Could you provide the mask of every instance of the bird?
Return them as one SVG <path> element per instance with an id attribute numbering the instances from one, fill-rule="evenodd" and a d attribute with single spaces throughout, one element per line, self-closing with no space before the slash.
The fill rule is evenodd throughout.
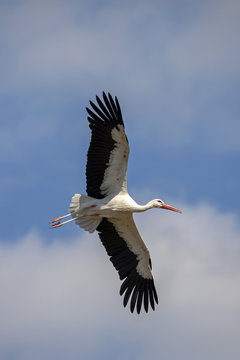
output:
<path id="1" fill-rule="evenodd" d="M 123 298 L 124 308 L 129 302 L 131 314 L 135 310 L 139 314 L 143 306 L 146 313 L 150 307 L 154 310 L 159 301 L 152 273 L 152 264 L 149 251 L 140 235 L 133 218 L 133 213 L 138 213 L 154 208 L 165 209 L 180 213 L 183 212 L 159 199 L 154 199 L 144 205 L 140 205 L 128 194 L 127 185 L 127 171 L 129 152 L 129 146 L 118 98 L 103 92 L 102 97 L 96 96 L 96 103 L 89 101 L 92 108 L 86 107 L 87 117 L 91 131 L 91 139 L 87 155 L 86 174 L 86 189 L 87 195 L 77 193 L 72 198 L 69 208 L 69 214 L 52 219 L 50 228 L 57 228 L 73 220 L 79 226 L 90 233 L 97 231 L 100 239 L 113 265 L 118 272 L 119 278 L 123 281 L 120 288 L 120 294 Z M 71 218 L 62 222 L 61 220 L 67 217 Z"/>

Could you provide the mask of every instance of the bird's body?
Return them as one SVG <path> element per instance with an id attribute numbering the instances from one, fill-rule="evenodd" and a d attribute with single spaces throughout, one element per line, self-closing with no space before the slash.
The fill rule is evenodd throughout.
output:
<path id="1" fill-rule="evenodd" d="M 100 215 L 100 216 L 108 218 L 125 216 L 130 214 L 134 212 L 142 212 L 147 210 L 153 207 L 151 201 L 145 205 L 139 205 L 132 199 L 130 195 L 126 193 L 127 194 L 118 194 L 114 196 L 109 195 L 102 199 L 97 199 L 89 197 L 88 196 L 86 200 L 88 201 L 86 207 L 85 216 L 96 216 L 96 214 Z M 74 217 L 74 212 L 73 215 Z"/>
<path id="2" fill-rule="evenodd" d="M 116 96 L 114 101 L 111 95 L 103 93 L 104 103 L 96 96 L 98 107 L 90 101 L 91 106 L 95 112 L 87 108 L 89 125 L 92 132 L 92 136 L 88 153 L 88 158 L 86 170 L 87 184 L 87 195 L 75 194 L 69 208 L 70 214 L 51 220 L 53 229 L 73 220 L 83 229 L 90 232 L 98 231 L 101 240 L 114 266 L 118 271 L 120 279 L 124 280 L 119 293 L 124 295 L 124 307 L 130 299 L 130 308 L 133 313 L 135 306 L 139 314 L 143 303 L 146 313 L 150 302 L 153 311 L 158 300 L 151 270 L 151 261 L 149 252 L 140 235 L 133 219 L 132 213 L 145 211 L 152 208 L 163 208 L 179 212 L 181 211 L 156 198 L 145 205 L 139 205 L 129 195 L 127 189 L 127 168 L 129 152 L 129 145 L 126 135 L 120 107 Z M 58 221 L 70 215 L 71 219 L 64 222 Z"/>

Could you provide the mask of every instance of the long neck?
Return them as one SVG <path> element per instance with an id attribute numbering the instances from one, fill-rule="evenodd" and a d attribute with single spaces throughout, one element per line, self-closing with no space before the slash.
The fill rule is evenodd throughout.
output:
<path id="1" fill-rule="evenodd" d="M 143 212 L 152 208 L 153 208 L 153 206 L 152 201 L 148 202 L 147 204 L 143 205 L 138 205 L 137 210 L 136 208 L 136 212 Z"/>

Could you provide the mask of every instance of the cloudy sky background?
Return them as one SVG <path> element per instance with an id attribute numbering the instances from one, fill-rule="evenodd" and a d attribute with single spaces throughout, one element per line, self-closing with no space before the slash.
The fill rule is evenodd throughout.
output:
<path id="1" fill-rule="evenodd" d="M 0 358 L 4 360 L 57 359 L 160 359 L 239 359 L 240 303 L 240 166 L 239 76 L 240 72 L 239 25 L 240 5 L 238 1 L 78 1 L 1 0 L 0 5 L 1 80 L 0 85 L 1 124 L 0 139 L 0 200 L 1 222 L 0 245 Z M 103 90 L 108 91 L 119 98 L 131 147 L 128 176 L 129 192 L 141 204 L 152 198 L 160 198 L 184 210 L 182 215 L 153 210 L 135 217 L 138 227 L 152 254 L 153 269 L 160 303 L 155 312 L 137 316 L 122 307 L 122 300 L 118 294 L 120 282 L 96 235 L 88 235 L 72 224 L 54 231 L 48 229 L 48 219 L 66 213 L 72 194 L 85 191 L 85 163 L 90 134 L 86 118 L 85 105 Z"/>

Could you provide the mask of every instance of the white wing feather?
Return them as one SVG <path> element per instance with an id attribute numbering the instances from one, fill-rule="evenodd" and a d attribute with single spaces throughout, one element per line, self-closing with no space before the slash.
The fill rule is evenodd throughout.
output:
<path id="1" fill-rule="evenodd" d="M 100 188 L 101 191 L 104 195 L 117 194 L 121 192 L 123 193 L 127 193 L 127 170 L 129 151 L 129 147 L 123 125 L 118 125 L 113 129 L 111 133 L 112 137 L 116 144 L 114 148 L 111 152 L 109 159 L 108 167 L 107 167 L 105 172 L 103 181 Z"/>
<path id="2" fill-rule="evenodd" d="M 136 268 L 137 272 L 145 279 L 152 279 L 152 274 L 150 266 L 150 256 L 149 251 L 141 237 L 135 224 L 132 214 L 127 215 L 116 218 L 109 219 L 114 225 L 117 231 L 127 244 L 128 248 L 135 254 L 139 262 Z"/>

